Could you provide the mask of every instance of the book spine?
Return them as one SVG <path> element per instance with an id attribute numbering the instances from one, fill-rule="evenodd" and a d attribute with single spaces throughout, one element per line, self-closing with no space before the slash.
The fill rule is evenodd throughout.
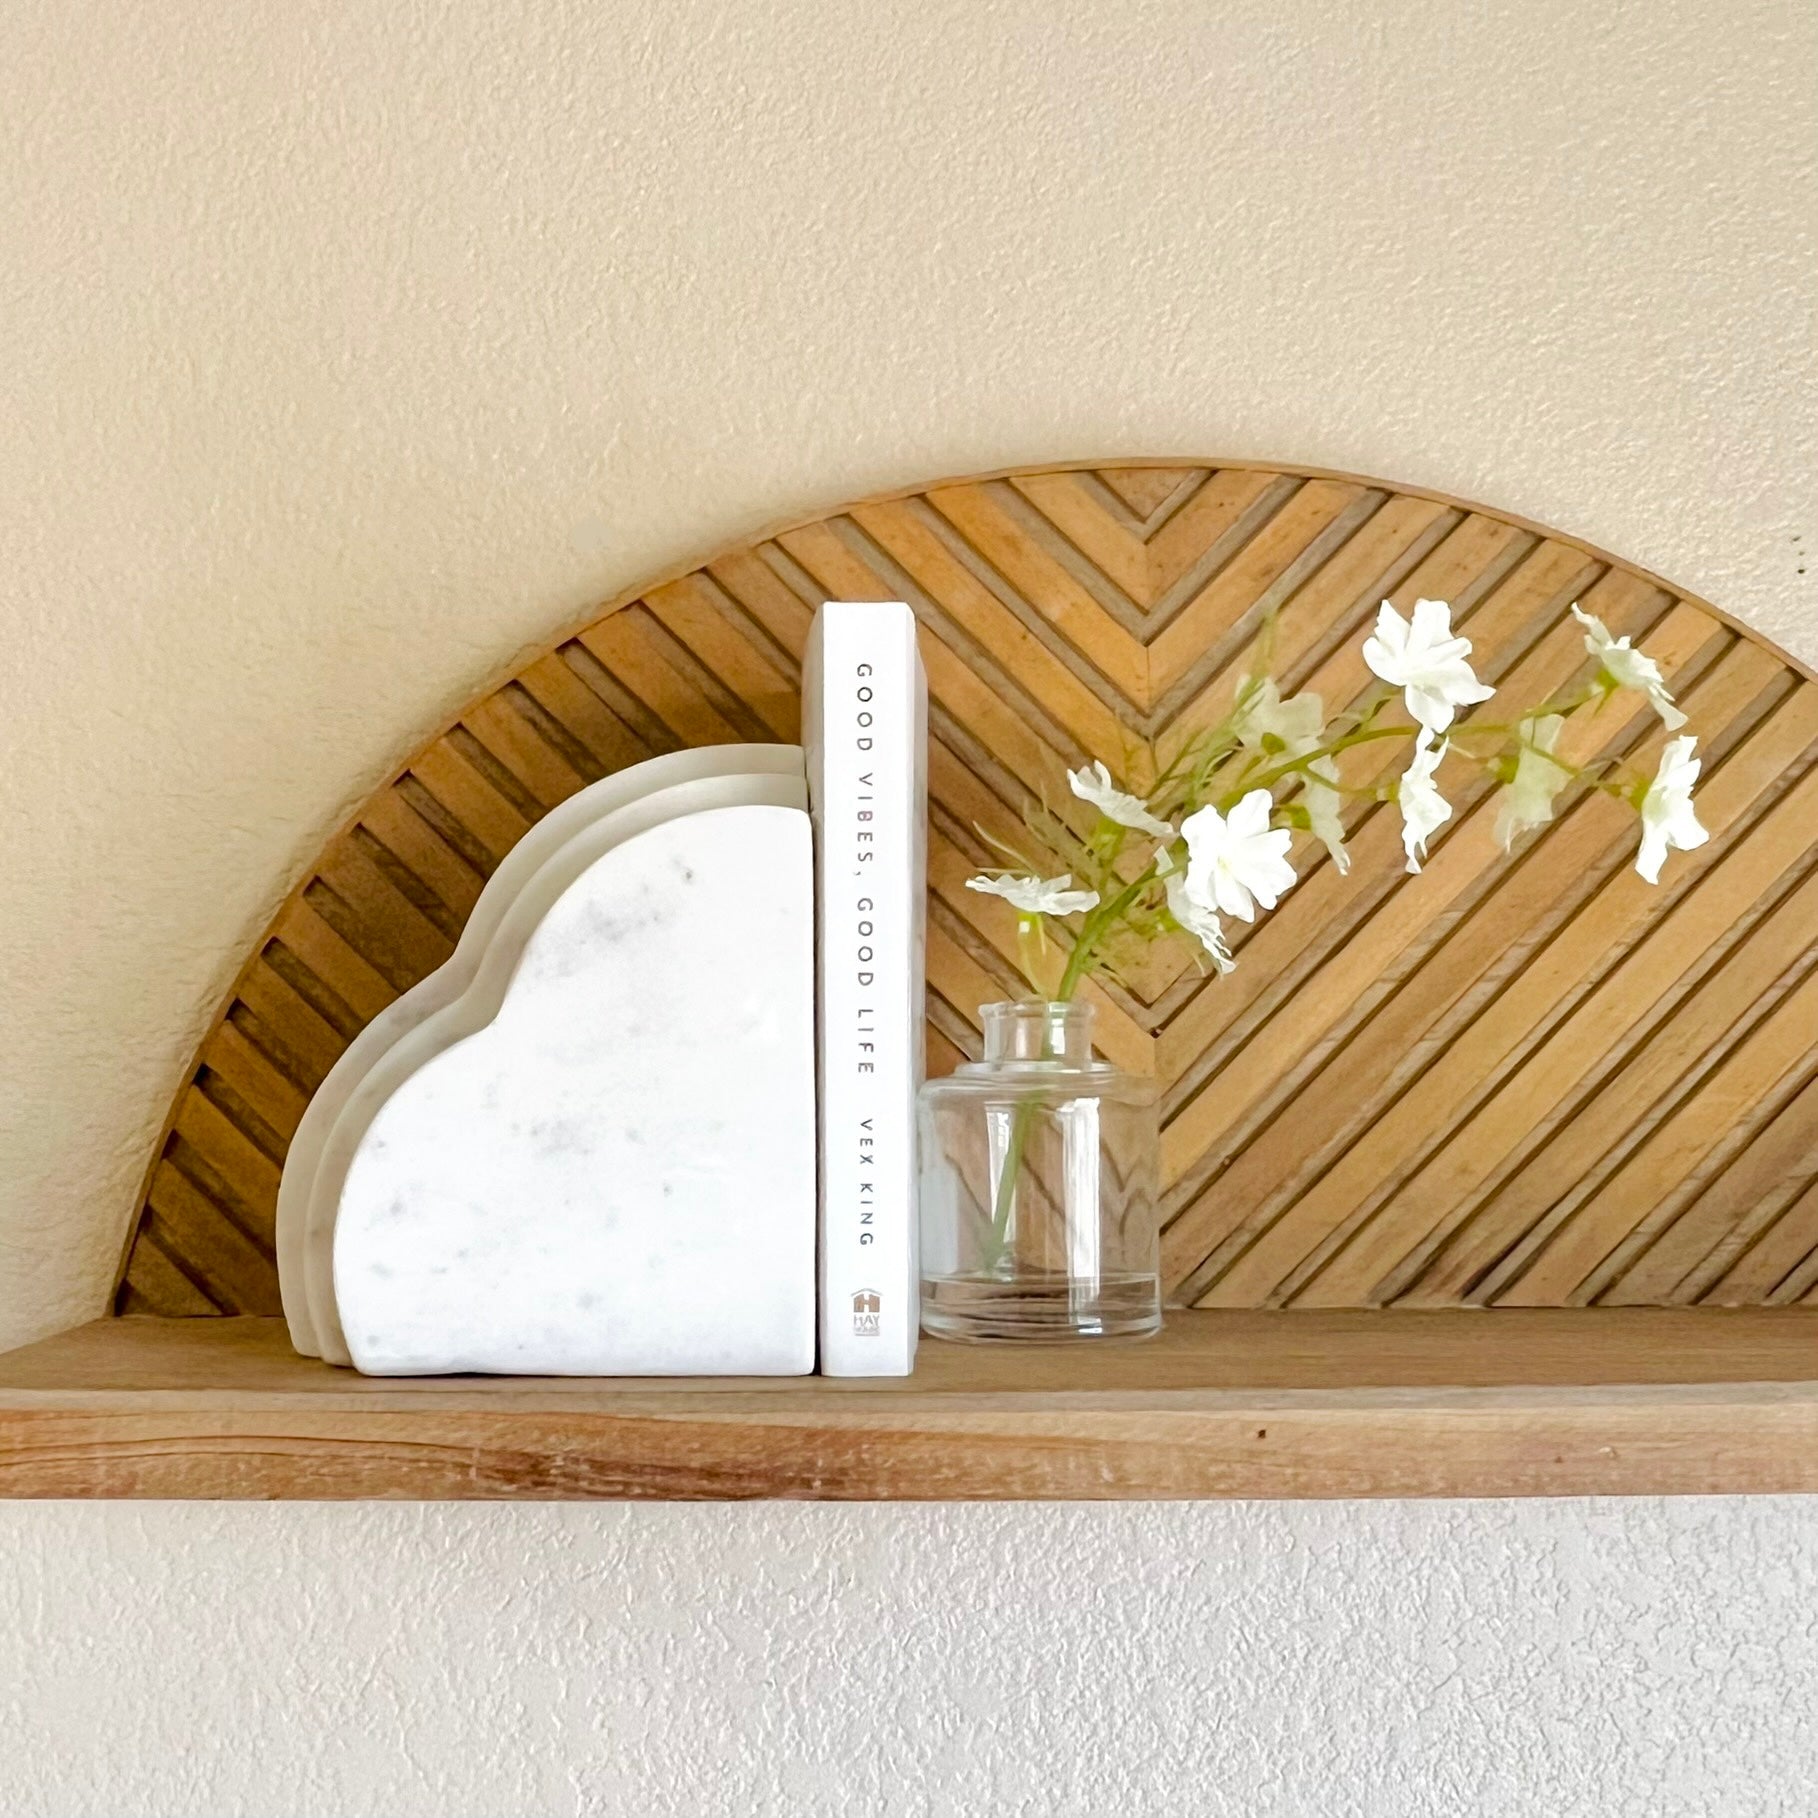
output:
<path id="1" fill-rule="evenodd" d="M 911 1371 L 919 1327 L 915 1179 L 915 1097 L 921 1071 L 925 698 L 911 612 L 902 604 L 836 603 L 821 608 L 811 640 L 805 726 L 817 843 L 821 1194 L 820 1368 L 828 1375 L 893 1376 Z"/>

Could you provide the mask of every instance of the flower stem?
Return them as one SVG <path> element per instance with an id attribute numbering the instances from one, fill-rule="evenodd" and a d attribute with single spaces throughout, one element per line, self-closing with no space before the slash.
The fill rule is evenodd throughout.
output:
<path id="1" fill-rule="evenodd" d="M 1012 1120 L 1010 1138 L 994 1192 L 993 1213 L 984 1262 L 985 1273 L 993 1273 L 1002 1265 L 1008 1246 L 1008 1231 L 1028 1143 L 1037 1116 L 1048 1106 L 1046 1096 L 1038 1092 L 1019 1101 Z M 1087 914 L 1049 1002 L 1071 1002 L 1087 974 L 1097 943 L 1128 907 L 1155 881 L 1156 868 L 1153 862 L 1115 897 Z M 1051 1029 L 1045 1025 L 1040 1060 L 1054 1059 Z"/>
<path id="2" fill-rule="evenodd" d="M 1046 1106 L 1043 1098 L 1032 1096 L 1019 1101 L 1013 1116 L 1009 1142 L 995 1188 L 992 1220 L 983 1261 L 983 1271 L 988 1274 L 995 1273 L 1002 1264 L 1008 1248 L 1008 1230 L 1022 1169 L 1024 1155 L 1037 1113 Z"/>

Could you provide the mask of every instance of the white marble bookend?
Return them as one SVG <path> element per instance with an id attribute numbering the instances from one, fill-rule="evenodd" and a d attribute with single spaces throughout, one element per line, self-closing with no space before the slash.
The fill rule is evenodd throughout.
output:
<path id="1" fill-rule="evenodd" d="M 528 938 L 562 892 L 607 851 L 662 822 L 709 808 L 750 802 L 806 807 L 803 754 L 799 746 L 737 745 L 668 753 L 602 779 L 558 806 L 513 847 L 487 882 L 448 961 L 376 1016 L 351 1044 L 312 1097 L 289 1148 L 279 1188 L 277 1225 L 279 1273 L 286 1318 L 297 1350 L 339 1364 L 351 1364 L 334 1296 L 332 1266 L 334 1226 L 348 1167 L 371 1119 L 400 1083 L 432 1056 L 491 1022 Z"/>
<path id="2" fill-rule="evenodd" d="M 352 1362 L 366 1373 L 799 1374 L 814 1367 L 816 1173 L 812 868 L 809 817 L 797 807 L 749 803 L 694 812 L 652 827 L 606 852 L 565 888 L 528 937 L 493 1020 L 422 1062 L 371 1117 L 346 1173 L 333 1235 L 333 1289 Z"/>

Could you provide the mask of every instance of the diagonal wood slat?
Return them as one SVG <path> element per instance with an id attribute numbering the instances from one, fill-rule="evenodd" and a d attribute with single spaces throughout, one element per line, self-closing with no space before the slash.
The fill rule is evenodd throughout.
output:
<path id="1" fill-rule="evenodd" d="M 1185 738 L 1227 709 L 1267 617 L 1279 673 L 1339 708 L 1369 685 L 1356 647 L 1380 599 L 1450 598 L 1481 673 L 1518 697 L 1536 697 L 1586 670 L 1574 600 L 1645 643 L 1692 714 L 1707 766 L 1700 810 L 1714 837 L 1651 890 L 1632 875 L 1633 818 L 1602 795 L 1567 796 L 1554 823 L 1510 858 L 1493 845 L 1488 791 L 1462 787 L 1423 874 L 1404 877 L 1394 808 L 1360 797 L 1345 811 L 1356 864 L 1346 879 L 1305 836 L 1294 852 L 1301 881 L 1274 914 L 1237 931 L 1238 973 L 1207 980 L 1180 951 L 1153 952 L 1119 981 L 1092 985 L 1106 1055 L 1157 1080 L 1162 1103 L 1166 1270 L 1175 1296 L 1209 1306 L 1781 1304 L 1818 1301 L 1818 682 L 1765 642 L 1632 565 L 1495 511 L 1352 476 L 1180 459 L 1030 470 L 921 487 L 795 525 L 621 599 L 465 710 L 328 843 L 258 945 L 187 1075 L 148 1170 L 116 1300 L 118 1312 L 203 1316 L 276 1310 L 272 1222 L 281 1158 L 309 1096 L 359 1028 L 448 954 L 489 873 L 538 817 L 598 776 L 684 745 L 798 736 L 800 654 L 822 598 L 908 598 L 918 617 L 930 686 L 929 1062 L 941 1072 L 978 1050 L 978 1004 L 1020 991 L 1014 914 L 963 884 L 991 855 L 977 829 L 1013 835 L 1027 795 L 1074 813 L 1064 770 Z M 1652 764 L 1664 734 L 1626 697 L 1568 727 L 1570 750 Z M 1352 752 L 1346 781 L 1365 790 L 1392 777 L 1400 753 Z"/>
<path id="2" fill-rule="evenodd" d="M 1101 469 L 1086 478 L 1097 480 L 1120 501 L 1146 528 L 1170 500 L 1190 489 L 1207 476 L 1200 468 L 1146 467 Z"/>

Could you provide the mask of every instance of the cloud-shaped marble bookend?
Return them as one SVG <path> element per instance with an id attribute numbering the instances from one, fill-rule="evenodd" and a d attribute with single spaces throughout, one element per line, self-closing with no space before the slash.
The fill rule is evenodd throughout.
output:
<path id="1" fill-rule="evenodd" d="M 804 753 L 793 745 L 732 745 L 677 752 L 648 760 L 593 784 L 553 810 L 508 852 L 479 896 L 451 959 L 374 1018 L 350 1045 L 311 1099 L 289 1148 L 278 1195 L 278 1262 L 284 1309 L 295 1348 L 340 1364 L 351 1363 L 332 1286 L 333 1235 L 347 1169 L 371 1119 L 404 1079 L 428 1058 L 491 1022 L 529 935 L 563 890 L 606 851 L 658 823 L 705 808 L 755 801 L 805 807 Z"/>
<path id="2" fill-rule="evenodd" d="M 369 1117 L 346 1172 L 332 1237 L 334 1298 L 352 1362 L 366 1373 L 796 1374 L 814 1363 L 815 1179 L 812 857 L 808 818 L 800 807 L 749 801 L 679 814 L 618 841 L 567 883 L 527 935 L 491 1020 L 417 1063 Z"/>

